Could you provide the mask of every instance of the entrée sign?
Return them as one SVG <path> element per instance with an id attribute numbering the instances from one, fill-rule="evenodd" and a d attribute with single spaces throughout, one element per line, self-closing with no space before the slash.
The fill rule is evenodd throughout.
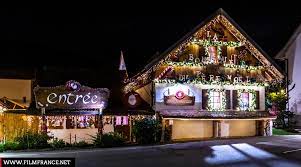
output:
<path id="1" fill-rule="evenodd" d="M 54 87 L 35 87 L 34 91 L 36 103 L 36 108 L 57 109 L 97 109 L 102 108 L 102 109 L 106 107 L 110 92 L 107 88 L 99 88 L 95 89 L 88 87 L 84 86 L 80 86 L 79 82 L 72 81 L 68 81 L 65 85 Z"/>

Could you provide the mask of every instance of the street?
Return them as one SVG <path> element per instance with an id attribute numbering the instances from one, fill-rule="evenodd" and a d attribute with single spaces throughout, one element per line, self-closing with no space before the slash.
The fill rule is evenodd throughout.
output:
<path id="1" fill-rule="evenodd" d="M 76 166 L 92 167 L 123 166 L 123 167 L 130 166 L 155 167 L 162 166 L 167 167 L 174 166 L 172 167 L 183 166 L 187 167 L 194 166 L 211 166 L 215 167 L 224 166 L 235 166 L 239 167 L 250 166 L 261 166 L 268 167 L 275 166 L 279 167 L 288 166 L 301 166 L 301 135 L 292 135 L 288 136 L 254 137 L 239 139 L 226 139 L 194 142 L 171 144 L 151 146 L 143 146 L 116 148 L 107 148 L 74 150 L 64 151 L 32 152 L 21 152 L 1 153 L 0 157 L 76 157 Z"/>

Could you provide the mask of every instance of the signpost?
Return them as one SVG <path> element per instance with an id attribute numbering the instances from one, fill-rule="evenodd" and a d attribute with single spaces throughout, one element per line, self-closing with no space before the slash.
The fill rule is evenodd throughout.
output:
<path id="1" fill-rule="evenodd" d="M 46 122 L 45 117 L 45 113 L 49 110 L 62 109 L 69 110 L 98 109 L 98 130 L 99 134 L 102 134 L 102 112 L 106 107 L 108 103 L 108 99 L 111 92 L 106 88 L 92 88 L 85 86 L 81 86 L 78 82 L 74 81 L 69 81 L 64 85 L 53 87 L 40 87 L 38 86 L 34 88 L 34 92 L 36 103 L 36 108 L 41 109 L 42 123 L 42 131 L 47 132 Z"/>

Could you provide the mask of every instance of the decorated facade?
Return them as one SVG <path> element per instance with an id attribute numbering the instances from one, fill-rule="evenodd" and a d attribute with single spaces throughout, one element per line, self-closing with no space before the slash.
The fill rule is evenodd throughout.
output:
<path id="1" fill-rule="evenodd" d="M 124 79 L 123 93 L 127 94 L 130 92 L 136 92 L 146 101 L 151 105 L 156 112 L 162 119 L 163 127 L 162 140 L 164 139 L 165 131 L 168 127 L 171 132 L 171 140 L 180 140 L 219 137 L 249 136 L 262 135 L 271 135 L 271 124 L 275 116 L 267 112 L 265 105 L 265 91 L 269 86 L 283 81 L 284 76 L 280 69 L 268 55 L 221 9 L 199 25 L 191 32 L 147 65 L 143 70 L 133 77 Z"/>

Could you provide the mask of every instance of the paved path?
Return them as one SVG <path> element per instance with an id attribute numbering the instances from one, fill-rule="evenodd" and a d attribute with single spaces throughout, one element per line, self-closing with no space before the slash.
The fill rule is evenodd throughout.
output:
<path id="1" fill-rule="evenodd" d="M 178 167 L 182 166 L 189 167 L 195 166 L 199 167 L 208 166 L 212 167 L 227 166 L 242 167 L 247 166 L 253 167 L 258 166 L 269 167 L 274 166 L 278 167 L 295 166 L 301 166 L 301 135 L 292 135 L 288 136 L 254 137 L 239 139 L 230 139 L 216 140 L 193 142 L 163 145 L 116 148 L 101 149 L 60 151 L 38 152 L 6 153 L 0 154 L 0 157 L 76 157 L 76 166 L 92 167 L 93 166 L 105 167 L 110 166 L 126 167 L 128 166 L 132 167 L 136 166 L 147 167 Z"/>

